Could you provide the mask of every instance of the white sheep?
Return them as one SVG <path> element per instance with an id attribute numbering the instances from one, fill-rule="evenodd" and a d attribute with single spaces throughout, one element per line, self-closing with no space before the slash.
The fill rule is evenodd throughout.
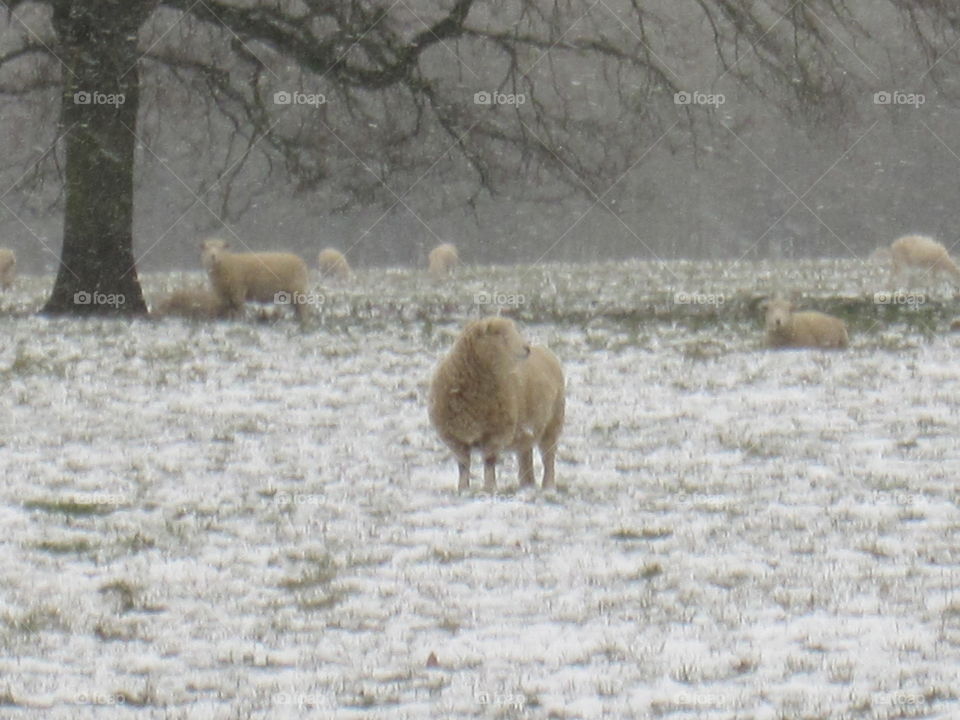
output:
<path id="1" fill-rule="evenodd" d="M 842 320 L 823 313 L 813 311 L 795 312 L 793 302 L 780 298 L 773 298 L 766 302 L 766 333 L 768 346 L 777 347 L 847 348 L 849 342 L 846 326 Z"/>
<path id="2" fill-rule="evenodd" d="M 0 289 L 7 290 L 12 286 L 16 272 L 16 257 L 14 252 L 9 249 L 0 249 Z"/>
<path id="3" fill-rule="evenodd" d="M 223 239 L 211 238 L 203 243 L 202 262 L 224 313 L 236 313 L 242 308 L 245 301 L 292 303 L 298 318 L 304 319 L 306 310 L 308 273 L 306 265 L 300 257 L 292 253 L 274 252 L 259 252 L 237 253 L 230 252 L 227 244 Z"/>
<path id="4" fill-rule="evenodd" d="M 960 280 L 960 270 L 950 257 L 948 252 L 942 244 L 929 237 L 918 235 L 908 235 L 895 240 L 890 247 L 893 276 L 898 278 L 905 273 L 909 274 L 914 271 L 923 271 L 927 273 L 947 274 L 952 275 L 954 279 Z"/>
<path id="5" fill-rule="evenodd" d="M 454 454 L 459 468 L 459 490 L 469 488 L 471 450 L 478 447 L 484 460 L 484 489 L 490 493 L 496 489 L 495 467 L 500 452 L 512 451 L 518 454 L 520 485 L 534 484 L 533 445 L 538 446 L 543 464 L 543 488 L 554 486 L 556 446 L 564 423 L 565 399 L 563 370 L 556 356 L 545 347 L 530 347 L 521 336 L 512 320 L 500 316 L 473 321 L 463 331 L 449 354 L 441 361 L 432 378 L 429 394 L 429 417 L 441 438 Z"/>
<path id="6" fill-rule="evenodd" d="M 333 248 L 326 248 L 319 253 L 318 258 L 319 269 L 322 276 L 328 276 L 337 278 L 343 280 L 349 279 L 352 273 L 350 266 L 345 256 L 339 251 Z"/>
<path id="7" fill-rule="evenodd" d="M 441 277 L 449 274 L 459 263 L 459 258 L 457 250 L 455 246 L 449 243 L 444 243 L 431 250 L 428 257 L 428 269 L 431 275 L 437 277 Z"/>
<path id="8" fill-rule="evenodd" d="M 187 287 L 175 290 L 162 297 L 156 304 L 151 314 L 156 317 L 179 317 L 196 320 L 214 318 L 221 314 L 222 308 L 219 297 L 211 290 L 205 287 Z"/>

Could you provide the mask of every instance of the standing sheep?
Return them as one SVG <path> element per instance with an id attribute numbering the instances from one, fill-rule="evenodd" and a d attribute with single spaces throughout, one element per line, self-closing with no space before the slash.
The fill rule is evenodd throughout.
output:
<path id="1" fill-rule="evenodd" d="M 543 346 L 530 347 L 521 336 L 512 320 L 500 316 L 476 320 L 467 326 L 448 355 L 439 364 L 432 379 L 429 394 L 429 417 L 441 438 L 454 454 L 459 468 L 459 490 L 469 489 L 470 455 L 472 448 L 480 448 L 484 462 L 484 489 L 490 493 L 496 489 L 495 467 L 500 452 L 512 451 L 518 454 L 520 485 L 534 484 L 533 446 L 538 445 L 543 465 L 542 487 L 554 486 L 556 446 L 564 423 L 565 399 L 563 370 L 556 356 Z"/>
<path id="2" fill-rule="evenodd" d="M 326 248 L 319 253 L 318 260 L 319 269 L 322 276 L 329 276 L 337 278 L 341 280 L 347 280 L 351 275 L 351 268 L 345 256 L 339 251 L 333 248 Z"/>
<path id="3" fill-rule="evenodd" d="M 459 263 L 459 258 L 457 250 L 455 246 L 449 243 L 445 243 L 436 247 L 429 253 L 428 260 L 428 269 L 430 274 L 436 277 L 442 277 L 448 275 Z"/>
<path id="4" fill-rule="evenodd" d="M 306 311 L 307 267 L 303 260 L 295 254 L 277 252 L 235 253 L 229 252 L 227 243 L 220 239 L 212 238 L 204 242 L 202 256 L 203 265 L 208 274 L 213 289 L 219 300 L 223 312 L 232 313 L 238 312 L 246 301 L 292 303 L 298 318 L 303 319 Z"/>
<path id="5" fill-rule="evenodd" d="M 14 252 L 8 249 L 0 249 L 0 289 L 6 290 L 10 288 L 13 283 L 15 277 L 16 259 Z"/>
<path id="6" fill-rule="evenodd" d="M 848 344 L 848 335 L 846 327 L 842 320 L 823 313 L 813 311 L 795 312 L 791 301 L 780 298 L 774 298 L 766 302 L 766 324 L 767 344 L 771 347 L 847 348 Z"/>
<path id="7" fill-rule="evenodd" d="M 960 270 L 950 257 L 945 247 L 940 243 L 929 237 L 918 235 L 908 235 L 895 240 L 892 244 L 890 249 L 893 275 L 899 278 L 904 272 L 908 273 L 914 270 L 921 270 L 926 272 L 952 275 L 955 279 L 960 280 Z"/>

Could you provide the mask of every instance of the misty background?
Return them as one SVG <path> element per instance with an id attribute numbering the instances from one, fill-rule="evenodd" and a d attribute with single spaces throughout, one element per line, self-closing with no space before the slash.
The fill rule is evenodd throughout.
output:
<path id="1" fill-rule="evenodd" d="M 424 54 L 420 70 L 443 93 L 432 113 L 402 89 L 344 91 L 321 74 L 308 74 L 268 48 L 160 7 L 142 32 L 142 92 L 136 177 L 135 249 L 140 270 L 199 269 L 199 246 L 203 237 L 218 234 L 237 247 L 295 250 L 314 267 L 318 250 L 329 245 L 344 250 L 353 266 L 423 265 L 428 250 L 440 242 L 454 242 L 466 263 L 519 263 L 633 258 L 779 258 L 864 256 L 908 231 L 932 234 L 950 247 L 957 241 L 953 211 L 960 160 L 960 126 L 956 123 L 955 34 L 947 27 L 923 26 L 927 47 L 893 3 L 845 2 L 850 21 L 817 16 L 826 55 L 798 56 L 797 78 L 777 74 L 756 43 L 728 41 L 720 61 L 711 22 L 696 2 L 642 2 L 642 31 L 629 2 L 585 4 L 547 28 L 557 44 L 583 37 L 634 45 L 657 66 L 632 75 L 602 56 L 546 48 L 521 47 L 510 62 L 490 38 L 439 43 Z M 26 53 L 0 70 L 0 245 L 15 249 L 22 272 L 52 272 L 59 258 L 63 200 L 58 119 L 61 66 L 46 53 Z M 27 4 L 0 17 L 0 52 L 7 54 L 52 37 L 47 8 Z M 468 24 L 490 33 L 521 33 L 531 23 L 526 2 L 492 2 L 471 9 Z M 417 2 L 393 7 L 384 20 L 408 37 L 444 11 L 445 3 Z M 323 103 L 284 106 L 269 102 L 278 91 L 323 96 Z M 477 92 L 524 95 L 523 104 L 478 105 Z M 788 19 L 778 19 L 774 1 L 763 41 L 791 31 Z M 711 105 L 677 104 L 677 90 L 723 98 Z M 821 90 L 807 101 L 789 88 L 804 82 Z M 453 118 L 457 125 L 451 136 L 436 118 Z M 466 152 L 455 139 L 479 134 Z"/>

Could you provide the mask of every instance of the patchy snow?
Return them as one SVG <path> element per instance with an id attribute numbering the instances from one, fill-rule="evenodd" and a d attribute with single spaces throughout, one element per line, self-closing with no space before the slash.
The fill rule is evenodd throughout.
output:
<path id="1" fill-rule="evenodd" d="M 554 348 L 568 375 L 568 420 L 559 451 L 557 491 L 517 490 L 515 459 L 503 460 L 498 495 L 483 494 L 475 464 L 472 492 L 456 494 L 456 466 L 429 426 L 424 408 L 428 377 L 462 322 L 463 313 L 420 318 L 420 305 L 440 313 L 457 289 L 418 289 L 415 274 L 368 272 L 349 293 L 352 302 L 381 293 L 361 319 L 332 302 L 315 325 L 302 329 L 293 321 L 224 323 L 67 321 L 1 314 L 0 517 L 4 528 L 0 567 L 0 700 L 3 717 L 436 718 L 949 718 L 960 695 L 960 519 L 955 482 L 960 475 L 960 335 L 920 333 L 894 326 L 854 335 L 849 352 L 762 351 L 760 323 L 704 323 L 693 329 L 672 320 L 526 323 L 525 334 Z M 563 292 L 576 278 L 560 272 L 536 281 L 545 293 Z M 509 292 L 521 281 L 501 269 L 496 291 Z M 470 275 L 461 291 L 467 298 L 484 286 Z"/>

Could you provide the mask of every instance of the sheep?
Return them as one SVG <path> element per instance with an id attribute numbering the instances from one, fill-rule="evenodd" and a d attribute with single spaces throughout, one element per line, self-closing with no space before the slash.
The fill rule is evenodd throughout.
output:
<path id="1" fill-rule="evenodd" d="M 0 249 L 0 289 L 7 290 L 12 286 L 15 277 L 16 259 L 15 253 L 11 250 L 7 249 Z"/>
<path id="2" fill-rule="evenodd" d="M 543 465 L 542 488 L 555 485 L 555 462 L 556 446 L 564 423 L 565 405 L 564 375 L 559 360 L 546 347 L 530 346 L 524 341 L 512 320 L 502 317 L 491 317 L 472 322 L 464 330 L 449 353 L 439 364 L 431 381 L 428 400 L 430 421 L 457 460 L 459 472 L 458 490 L 463 491 L 469 488 L 471 450 L 478 447 L 484 460 L 484 490 L 494 492 L 496 488 L 495 468 L 499 453 L 506 451 L 517 452 L 520 486 L 534 485 L 533 446 L 538 445 Z"/>
<path id="3" fill-rule="evenodd" d="M 318 260 L 319 268 L 321 275 L 334 277 L 344 280 L 348 279 L 352 275 L 350 266 L 345 256 L 339 251 L 333 248 L 326 248 L 319 253 Z"/>
<path id="4" fill-rule="evenodd" d="M 811 311 L 803 312 L 794 312 L 794 306 L 791 301 L 780 298 L 774 298 L 766 302 L 766 334 L 768 347 L 777 347 L 847 348 L 849 342 L 846 326 L 842 320 L 823 313 Z"/>
<path id="5" fill-rule="evenodd" d="M 428 260 L 428 269 L 430 274 L 436 277 L 442 277 L 449 274 L 459 263 L 459 258 L 457 250 L 455 246 L 449 243 L 445 243 L 436 247 L 429 253 Z"/>
<path id="6" fill-rule="evenodd" d="M 267 252 L 234 253 L 229 251 L 227 242 L 213 237 L 203 242 L 202 263 L 207 272 L 214 292 L 217 296 L 223 313 L 237 313 L 246 301 L 292 303 L 298 318 L 303 320 L 306 312 L 307 266 L 300 257 L 291 253 Z"/>
<path id="7" fill-rule="evenodd" d="M 940 243 L 929 237 L 918 235 L 908 235 L 895 240 L 890 248 L 893 277 L 900 277 L 903 273 L 915 270 L 922 270 L 926 272 L 952 275 L 956 279 L 960 280 L 960 270 L 950 257 L 945 247 Z"/>
<path id="8" fill-rule="evenodd" d="M 159 300 L 152 314 L 156 317 L 180 317 L 195 320 L 208 319 L 216 317 L 221 314 L 222 306 L 218 296 L 212 291 L 204 287 L 189 287 L 176 290 L 166 295 Z"/>

